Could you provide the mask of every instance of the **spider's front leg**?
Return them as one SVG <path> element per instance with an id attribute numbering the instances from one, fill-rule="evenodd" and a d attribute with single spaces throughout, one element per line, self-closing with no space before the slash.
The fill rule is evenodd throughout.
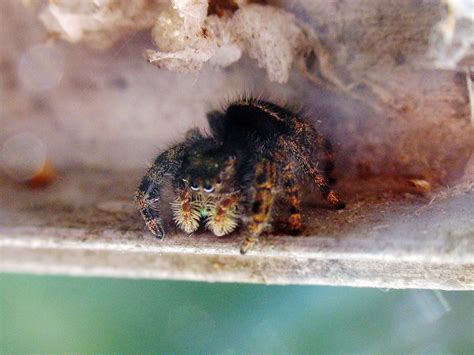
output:
<path id="1" fill-rule="evenodd" d="M 251 216 L 246 229 L 247 237 L 243 242 L 240 250 L 241 254 L 245 254 L 258 240 L 258 238 L 268 223 L 274 199 L 276 182 L 277 178 L 276 164 L 268 158 L 264 158 L 257 163 L 255 174 L 254 185 L 251 200 Z"/>
<path id="2" fill-rule="evenodd" d="M 301 218 L 300 208 L 299 187 L 295 174 L 294 166 L 294 162 L 289 162 L 283 167 L 282 177 L 282 181 L 290 206 L 289 210 L 290 214 L 288 221 L 288 224 L 291 234 L 296 235 L 300 233 L 302 227 Z"/>
<path id="3" fill-rule="evenodd" d="M 185 146 L 181 144 L 173 147 L 159 155 L 151 167 L 142 179 L 135 196 L 135 200 L 143 218 L 149 230 L 157 237 L 161 239 L 165 236 L 165 232 L 163 228 L 159 207 L 161 200 L 161 190 L 163 186 L 166 175 L 174 175 L 181 163 L 181 160 L 185 150 Z"/>

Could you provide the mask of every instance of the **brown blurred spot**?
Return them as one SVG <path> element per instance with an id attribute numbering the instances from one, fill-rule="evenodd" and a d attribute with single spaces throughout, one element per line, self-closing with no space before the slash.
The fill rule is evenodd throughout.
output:
<path id="1" fill-rule="evenodd" d="M 56 177 L 56 173 L 53 165 L 50 160 L 46 159 L 42 167 L 39 169 L 37 174 L 31 179 L 26 182 L 27 185 L 32 188 L 40 188 L 45 187 L 49 185 L 54 181 Z"/>
<path id="2" fill-rule="evenodd" d="M 430 192 L 432 188 L 432 186 L 430 182 L 424 179 L 420 179 L 414 178 L 413 179 L 409 179 L 410 184 L 414 187 L 415 187 L 416 191 L 417 192 L 421 194 L 425 194 Z"/>
<path id="3" fill-rule="evenodd" d="M 239 7 L 237 3 L 233 0 L 210 0 L 209 2 L 208 11 L 208 15 L 211 15 L 216 14 L 218 17 L 222 17 L 228 14 L 230 15 L 237 11 Z"/>

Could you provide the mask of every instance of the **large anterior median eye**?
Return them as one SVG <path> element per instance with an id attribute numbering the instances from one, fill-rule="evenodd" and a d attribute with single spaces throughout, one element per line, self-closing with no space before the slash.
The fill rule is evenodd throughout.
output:
<path id="1" fill-rule="evenodd" d="M 190 186 L 193 191 L 197 191 L 199 190 L 199 186 L 195 183 L 194 183 Z"/>
<path id="2" fill-rule="evenodd" d="M 204 189 L 205 192 L 210 193 L 214 191 L 214 187 L 212 186 L 205 186 Z"/>

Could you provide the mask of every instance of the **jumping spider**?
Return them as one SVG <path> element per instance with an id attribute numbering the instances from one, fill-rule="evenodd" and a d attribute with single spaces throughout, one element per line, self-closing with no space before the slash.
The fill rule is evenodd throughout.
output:
<path id="1" fill-rule="evenodd" d="M 345 206 L 330 185 L 330 174 L 333 169 L 333 153 L 330 142 L 305 119 L 277 105 L 257 99 L 248 98 L 236 101 L 228 105 L 224 112 L 214 111 L 207 114 L 211 132 L 211 137 L 203 137 L 196 128 L 187 132 L 185 140 L 160 154 L 141 181 L 136 196 L 136 201 L 148 228 L 156 237 L 163 238 L 165 234 L 159 210 L 161 189 L 166 175 L 171 176 L 176 199 L 171 203 L 175 223 L 186 233 L 191 233 L 198 229 L 200 222 L 204 222 L 206 227 L 217 236 L 229 234 L 242 222 L 246 237 L 241 246 L 241 254 L 247 253 L 269 222 L 275 197 L 283 191 L 289 205 L 288 227 L 291 233 L 296 234 L 302 229 L 298 180 L 305 175 L 309 176 L 332 207 L 342 210 Z"/>

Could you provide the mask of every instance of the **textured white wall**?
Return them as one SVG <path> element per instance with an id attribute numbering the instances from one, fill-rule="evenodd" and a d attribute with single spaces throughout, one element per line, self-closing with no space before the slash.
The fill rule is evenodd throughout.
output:
<path id="1" fill-rule="evenodd" d="M 461 174 L 465 163 L 472 151 L 474 133 L 469 122 L 469 105 L 465 76 L 457 72 L 414 69 L 408 64 L 423 52 L 408 42 L 404 48 L 409 62 L 396 64 L 386 58 L 393 58 L 394 48 L 385 42 L 398 37 L 393 32 L 389 39 L 379 39 L 385 46 L 378 61 L 371 56 L 370 44 L 377 54 L 375 38 L 368 38 L 365 44 L 362 22 L 372 31 L 380 25 L 394 26 L 393 16 L 385 20 L 373 11 L 364 15 L 360 28 L 355 28 L 357 11 L 351 8 L 342 11 L 340 18 L 350 24 L 345 36 L 339 36 L 345 27 L 327 15 L 335 9 L 336 3 L 298 3 L 289 1 L 287 6 L 322 33 L 322 39 L 334 49 L 342 78 L 347 69 L 341 66 L 345 61 L 356 75 L 351 80 L 359 97 L 366 98 L 367 105 L 352 98 L 319 89 L 295 70 L 287 84 L 269 83 L 263 70 L 256 68 L 255 62 L 247 58 L 225 69 L 207 66 L 198 74 L 177 74 L 158 69 L 144 61 L 143 51 L 151 46 L 148 30 L 131 36 L 108 51 L 97 52 L 79 44 L 74 45 L 63 42 L 46 43 L 47 36 L 34 8 L 26 8 L 15 2 L 2 2 L 0 40 L 1 86 L 0 146 L 19 133 L 29 132 L 39 138 L 47 148 L 47 155 L 57 167 L 81 165 L 107 167 L 119 169 L 142 168 L 162 148 L 182 138 L 185 131 L 195 125 L 206 129 L 205 112 L 220 105 L 227 97 L 245 92 L 264 93 L 280 102 L 286 101 L 306 107 L 306 112 L 315 119 L 316 124 L 332 138 L 338 151 L 339 172 L 359 175 L 370 174 L 423 175 L 435 181 L 446 181 Z M 382 110 L 376 113 L 369 108 L 373 103 L 382 104 Z M 334 34 L 346 48 L 330 40 Z M 399 9 L 392 1 L 386 1 L 392 8 Z M 421 33 L 428 33 L 426 22 Z"/>

